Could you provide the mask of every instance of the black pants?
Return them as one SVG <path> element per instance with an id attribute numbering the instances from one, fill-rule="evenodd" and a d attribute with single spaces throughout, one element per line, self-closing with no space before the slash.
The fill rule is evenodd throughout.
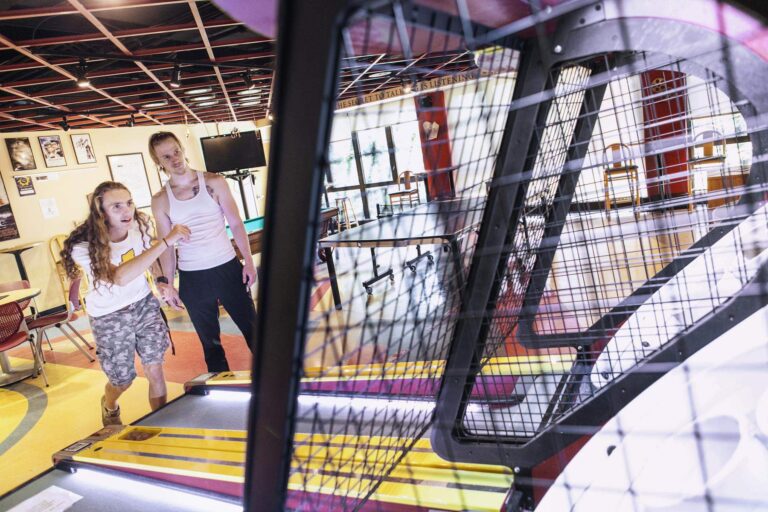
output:
<path id="1" fill-rule="evenodd" d="M 218 303 L 224 307 L 242 333 L 249 347 L 251 349 L 256 328 L 256 313 L 254 305 L 242 279 L 243 265 L 235 258 L 226 263 L 209 269 L 194 271 L 179 271 L 180 276 L 179 293 L 202 344 L 206 363 L 209 372 L 229 371 L 229 367 L 221 344 Z"/>

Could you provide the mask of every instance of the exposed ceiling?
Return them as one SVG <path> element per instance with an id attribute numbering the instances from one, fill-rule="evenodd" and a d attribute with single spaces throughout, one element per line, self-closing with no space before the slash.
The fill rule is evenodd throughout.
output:
<path id="1" fill-rule="evenodd" d="M 230 17 L 211 1 L 191 0 L 9 0 L 0 14 L 0 132 L 58 129 L 62 127 L 86 128 L 263 119 L 268 116 L 275 59 L 275 39 L 256 33 Z M 474 62 L 470 51 L 434 46 L 409 60 L 390 53 L 369 53 L 345 59 L 341 72 L 340 99 L 402 85 L 404 75 L 410 80 L 426 79 L 473 68 Z M 81 88 L 76 82 L 83 58 L 90 85 Z M 181 74 L 181 85 L 173 88 L 170 82 L 176 65 Z M 275 8 L 275 1 L 254 2 L 254 7 Z M 253 84 L 246 84 L 246 72 Z"/>

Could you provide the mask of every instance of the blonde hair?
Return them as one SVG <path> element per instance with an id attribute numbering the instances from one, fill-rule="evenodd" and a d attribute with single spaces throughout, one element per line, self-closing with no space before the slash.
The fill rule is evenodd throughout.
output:
<path id="1" fill-rule="evenodd" d="M 176 141 L 179 146 L 183 151 L 183 146 L 179 138 L 174 133 L 167 131 L 160 131 L 151 135 L 148 144 L 149 153 L 152 159 L 159 168 L 164 170 L 164 169 L 160 162 L 155 150 L 156 146 L 169 139 Z"/>

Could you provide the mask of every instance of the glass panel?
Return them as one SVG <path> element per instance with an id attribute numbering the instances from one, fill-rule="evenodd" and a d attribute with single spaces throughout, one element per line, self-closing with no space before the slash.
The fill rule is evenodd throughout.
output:
<path id="1" fill-rule="evenodd" d="M 351 139 L 346 139 L 330 143 L 329 149 L 330 181 L 329 185 L 336 187 L 354 186 L 359 184 L 355 159 L 354 151 Z"/>
<path id="2" fill-rule="evenodd" d="M 362 163 L 364 178 L 366 183 L 387 182 L 392 180 L 392 173 L 390 163 L 386 133 L 383 127 L 371 129 L 357 132 L 358 140 Z"/>
<path id="3" fill-rule="evenodd" d="M 391 126 L 391 130 L 395 153 L 395 157 L 397 168 L 399 173 L 409 170 L 412 172 L 422 172 L 424 168 L 423 158 L 417 121 L 415 121 Z"/>

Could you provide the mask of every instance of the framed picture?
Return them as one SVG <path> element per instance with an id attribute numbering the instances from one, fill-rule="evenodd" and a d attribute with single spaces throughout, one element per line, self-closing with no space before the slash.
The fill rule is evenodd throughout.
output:
<path id="1" fill-rule="evenodd" d="M 52 135 L 50 136 L 39 136 L 38 139 L 42 152 L 46 167 L 55 167 L 66 166 L 66 161 L 64 155 L 61 139 L 59 135 Z"/>
<path id="2" fill-rule="evenodd" d="M 71 134 L 70 136 L 78 164 L 82 164 L 95 163 L 96 161 L 95 154 L 89 134 Z"/>
<path id="3" fill-rule="evenodd" d="M 119 182 L 125 185 L 131 193 L 134 203 L 138 209 L 151 206 L 151 193 L 143 157 L 142 153 L 132 153 L 130 154 L 107 155 L 108 164 L 113 181 Z"/>
<path id="4" fill-rule="evenodd" d="M 32 151 L 32 148 L 28 138 L 24 137 L 20 138 L 6 138 L 5 142 L 11 162 L 12 167 L 14 171 L 23 171 L 36 169 L 36 165 Z"/>

